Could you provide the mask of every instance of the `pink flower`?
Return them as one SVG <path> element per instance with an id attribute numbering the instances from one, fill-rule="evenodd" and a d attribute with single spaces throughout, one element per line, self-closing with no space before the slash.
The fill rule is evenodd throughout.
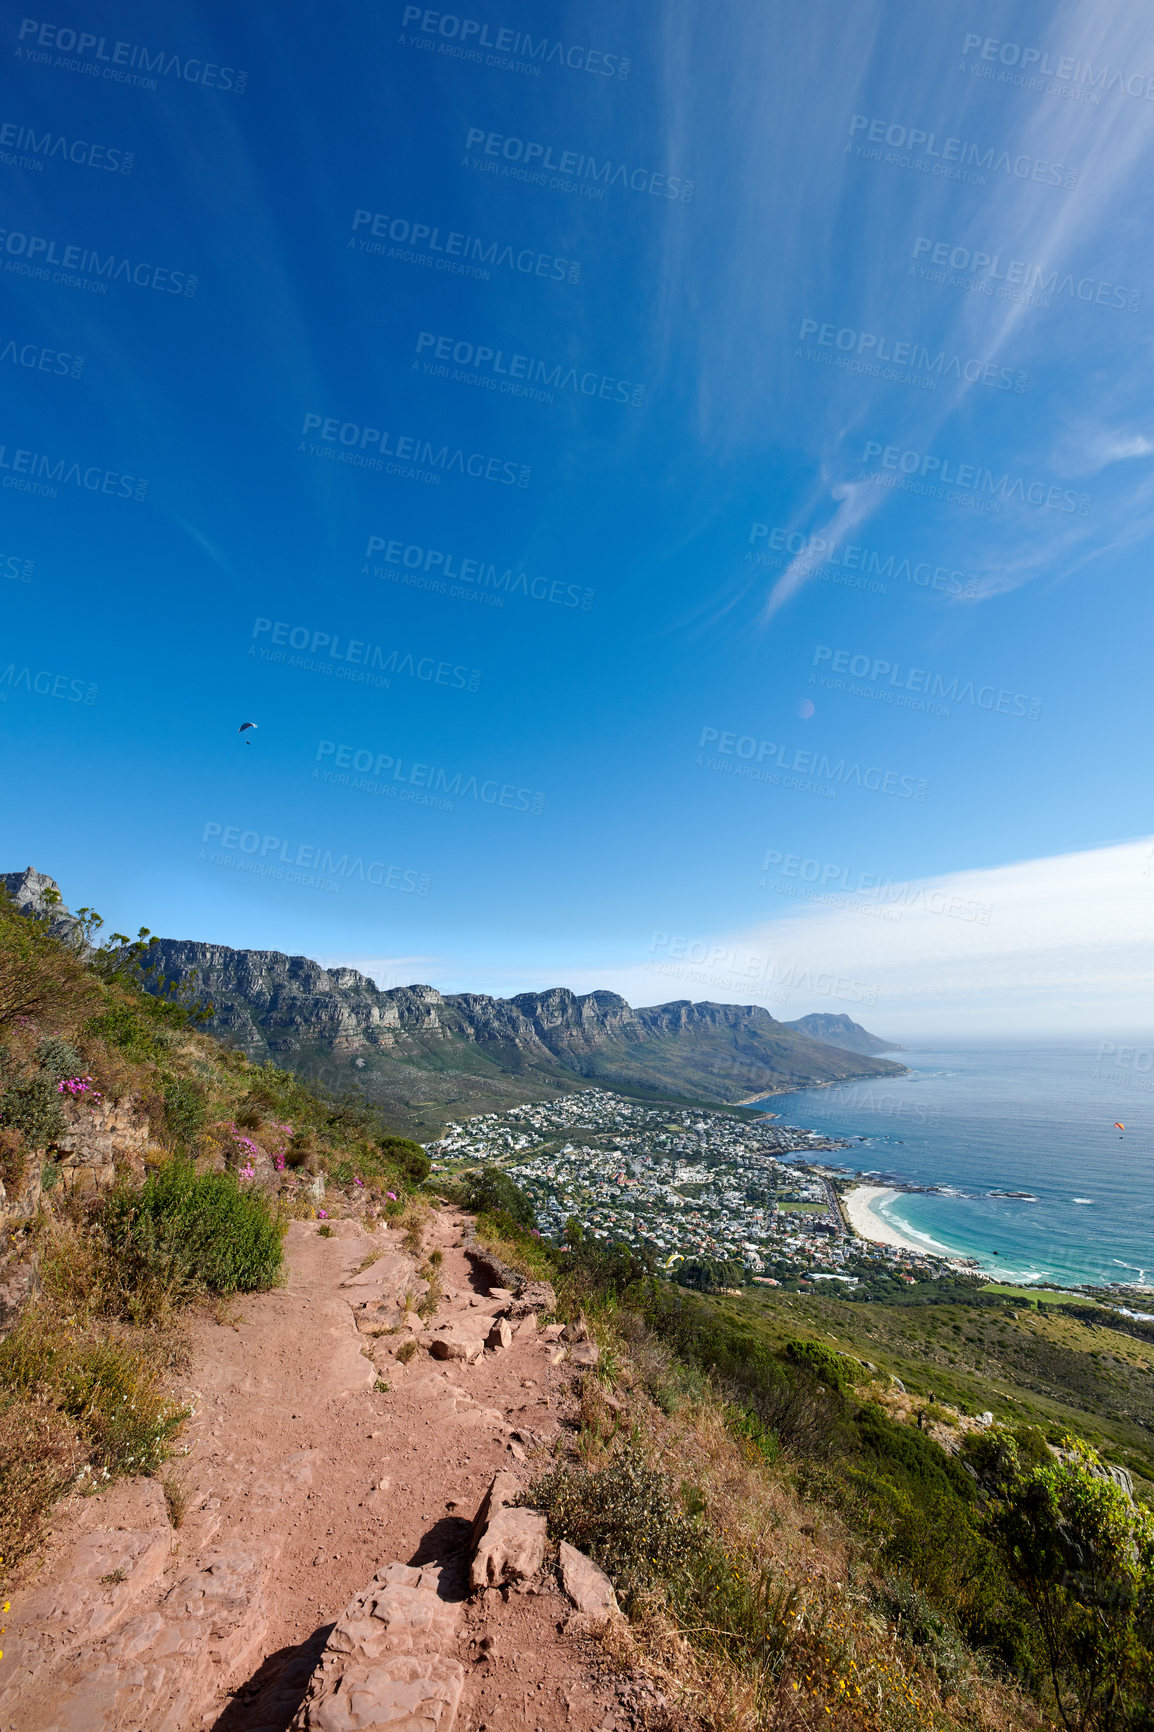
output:
<path id="1" fill-rule="evenodd" d="M 274 1158 L 274 1166 L 277 1171 L 283 1171 L 285 1167 L 285 1156 L 282 1154 L 277 1154 Z"/>
<path id="2" fill-rule="evenodd" d="M 91 1094 L 94 1101 L 102 1100 L 101 1094 L 93 1088 L 91 1076 L 75 1076 L 59 1082 L 57 1086 L 57 1092 L 66 1092 L 74 1098 L 87 1094 Z"/>
<path id="3" fill-rule="evenodd" d="M 248 1181 L 255 1178 L 255 1169 L 250 1162 L 238 1170 L 238 1179 L 241 1181 Z"/>
<path id="4" fill-rule="evenodd" d="M 321 1219 L 328 1219 L 327 1212 L 322 1209 L 318 1211 L 318 1217 Z"/>
<path id="5" fill-rule="evenodd" d="M 363 1188 L 364 1182 L 362 1178 L 356 1177 L 354 1179 L 354 1183 L 359 1186 Z"/>
<path id="6" fill-rule="evenodd" d="M 395 1193 L 390 1191 L 386 1193 L 388 1198 L 391 1200 L 397 1200 Z"/>

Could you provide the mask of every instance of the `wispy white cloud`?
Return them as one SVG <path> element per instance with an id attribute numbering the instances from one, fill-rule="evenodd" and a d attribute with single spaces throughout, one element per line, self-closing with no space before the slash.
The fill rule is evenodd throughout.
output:
<path id="1" fill-rule="evenodd" d="M 1154 837 L 1087 851 L 886 886 L 868 897 L 836 893 L 826 904 L 781 898 L 786 913 L 746 929 L 702 934 L 687 947 L 690 959 L 677 960 L 670 944 L 647 945 L 636 959 L 563 974 L 575 991 L 609 987 L 638 1005 L 682 998 L 761 1003 L 781 1021 L 816 1011 L 846 1012 L 889 1038 L 1083 1033 L 1154 1025 Z M 557 969 L 545 971 L 538 984 L 563 977 Z M 778 882 L 799 891 L 799 880 Z"/>

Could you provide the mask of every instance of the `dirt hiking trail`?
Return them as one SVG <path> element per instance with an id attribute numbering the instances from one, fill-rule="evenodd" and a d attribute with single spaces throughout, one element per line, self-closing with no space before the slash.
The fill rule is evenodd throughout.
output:
<path id="1" fill-rule="evenodd" d="M 235 1302 L 231 1321 L 196 1320 L 186 1400 L 195 1411 L 181 1435 L 190 1452 L 165 1470 L 185 1505 L 178 1529 L 156 1479 L 128 1480 L 58 1506 L 48 1547 L 14 1582 L 0 1674 L 0 1732 L 383 1732 L 586 1732 L 671 1723 L 653 1682 L 614 1666 L 597 1634 L 613 1600 L 605 1579 L 574 1552 L 561 1573 L 542 1558 L 544 1518 L 507 1506 L 548 1460 L 546 1452 L 573 1412 L 573 1372 L 596 1353 L 588 1343 L 566 1346 L 537 1324 L 541 1295 L 491 1289 L 492 1274 L 461 1248 L 470 1221 L 445 1208 L 427 1222 L 421 1259 L 440 1249 L 443 1298 L 424 1325 L 411 1307 L 428 1289 L 395 1229 L 368 1231 L 355 1219 L 292 1223 L 286 1236 L 286 1286 Z M 477 1531 L 473 1519 L 502 1472 Z"/>

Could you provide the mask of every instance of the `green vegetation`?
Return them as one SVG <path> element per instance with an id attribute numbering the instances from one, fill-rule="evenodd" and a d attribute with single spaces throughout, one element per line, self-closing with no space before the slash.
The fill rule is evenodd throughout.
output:
<path id="1" fill-rule="evenodd" d="M 242 1187 L 233 1173 L 197 1172 L 191 1162 L 177 1157 L 146 1178 L 142 1187 L 123 1182 L 96 1211 L 90 1236 L 99 1241 L 106 1272 L 101 1287 L 116 1314 L 135 1322 L 150 1321 L 202 1295 L 226 1295 L 263 1290 L 275 1284 L 282 1263 L 282 1228 L 264 1195 Z"/>
<path id="2" fill-rule="evenodd" d="M 665 1475 L 655 1471 L 636 1450 L 626 1446 L 614 1453 L 600 1470 L 589 1471 L 560 1464 L 536 1482 L 525 1500 L 548 1513 L 551 1534 L 591 1556 L 609 1575 L 627 1603 L 654 1583 L 680 1578 L 697 1548 L 697 1531 L 684 1515 L 674 1487 Z"/>
<path id="3" fill-rule="evenodd" d="M 532 1228 L 536 1215 L 531 1200 L 502 1169 L 490 1165 L 467 1177 L 461 1186 L 459 1195 L 463 1206 L 476 1213 L 507 1217 L 512 1222 L 521 1227 Z"/>
<path id="4" fill-rule="evenodd" d="M 34 1261 L 40 1290 L 0 1345 L 0 1557 L 6 1572 L 33 1548 L 57 1496 L 120 1474 L 159 1471 L 185 1416 L 170 1387 L 182 1354 L 182 1318 L 198 1300 L 267 1290 L 280 1276 L 284 1224 L 294 1215 L 312 1215 L 322 1188 L 330 1205 L 356 1205 L 404 1217 L 428 1164 L 420 1147 L 396 1136 L 361 1099 L 321 1095 L 287 1071 L 251 1064 L 199 1030 L 205 1013 L 187 989 L 155 979 L 146 930 L 131 944 L 118 933 L 101 949 L 90 948 L 100 918 L 87 910 L 69 937 L 52 933 L 50 919 L 24 916 L 0 892 L 0 1176 L 6 1191 L 0 1211 L 0 1271 Z M 112 1108 L 138 1131 L 123 1143 L 116 1167 L 78 1184 L 72 1152 L 94 1110 Z"/>
<path id="5" fill-rule="evenodd" d="M 942 1304 L 848 1304 L 840 1297 L 746 1290 L 740 1297 L 672 1286 L 628 1250 L 571 1239 L 568 1254 L 534 1241 L 505 1214 L 501 1254 L 515 1265 L 522 1249 L 550 1267 L 562 1317 L 588 1319 L 603 1344 L 600 1368 L 584 1382 L 577 1442 L 531 1489 L 557 1539 L 567 1539 L 602 1563 L 640 1624 L 655 1613 L 687 1636 L 705 1676 L 745 1679 L 757 1702 L 756 1725 L 777 1726 L 784 1679 L 802 1677 L 826 1724 L 879 1728 L 1057 1726 L 1081 1732 L 1148 1732 L 1154 1721 L 1154 1518 L 1142 1501 L 1154 1484 L 1138 1476 L 1136 1502 L 1111 1478 L 1089 1436 L 1140 1475 L 1154 1430 L 1154 1343 L 1104 1332 L 1066 1310 L 1017 1309 L 1022 1300 L 963 1286 Z M 837 1573 L 848 1585 L 843 1599 L 829 1596 L 774 1539 L 785 1495 L 809 1513 L 804 1531 L 841 1536 Z M 596 1391 L 621 1380 L 654 1405 L 629 1423 Z M 1003 1422 L 978 1428 L 969 1416 L 991 1408 Z M 694 1480 L 684 1477 L 701 1434 Z M 837 1719 L 859 1686 L 852 1717 Z"/>
<path id="6" fill-rule="evenodd" d="M 1103 1478 L 1091 1451 L 1073 1439 L 1058 1460 L 1044 1450 L 1024 1448 L 1022 1435 L 997 1433 L 971 1439 L 967 1453 L 988 1498 L 986 1528 L 1018 1592 L 1029 1606 L 1045 1652 L 1051 1704 L 1063 1726 L 1071 1729 L 1149 1726 L 1154 1674 L 1154 1514 L 1135 1505 L 1118 1485 Z"/>

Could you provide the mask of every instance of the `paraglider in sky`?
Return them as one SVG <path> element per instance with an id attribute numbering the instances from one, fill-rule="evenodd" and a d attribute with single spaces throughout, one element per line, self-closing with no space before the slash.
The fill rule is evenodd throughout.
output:
<path id="1" fill-rule="evenodd" d="M 1115 1120 L 1114 1124 L 1114 1128 L 1118 1129 L 1120 1132 L 1124 1132 L 1125 1126 L 1120 1122 Z"/>
<path id="2" fill-rule="evenodd" d="M 238 733 L 243 734 L 250 729 L 255 730 L 259 725 L 251 721 L 247 721 L 242 723 L 238 729 Z M 251 743 L 251 739 L 246 739 L 246 743 Z"/>

